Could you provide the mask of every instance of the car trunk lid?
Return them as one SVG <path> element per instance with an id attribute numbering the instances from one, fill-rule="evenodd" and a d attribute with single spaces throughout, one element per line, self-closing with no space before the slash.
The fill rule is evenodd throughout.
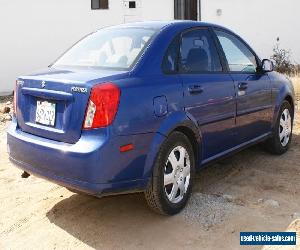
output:
<path id="1" fill-rule="evenodd" d="M 91 88 L 96 84 L 117 78 L 126 73 L 118 71 L 84 70 L 56 69 L 50 68 L 28 76 L 20 77 L 18 82 L 17 91 L 17 119 L 19 128 L 23 131 L 42 137 L 58 141 L 70 143 L 74 143 L 78 141 L 80 137 L 87 104 Z"/>

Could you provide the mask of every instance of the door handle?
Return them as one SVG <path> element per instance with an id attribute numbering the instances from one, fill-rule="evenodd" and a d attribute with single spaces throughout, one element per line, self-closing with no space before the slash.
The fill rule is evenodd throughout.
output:
<path id="1" fill-rule="evenodd" d="M 196 85 L 192 85 L 188 87 L 188 90 L 190 94 L 199 94 L 203 92 L 203 89 L 201 85 L 197 85 L 196 83 Z"/>
<path id="2" fill-rule="evenodd" d="M 248 87 L 248 83 L 244 82 L 240 82 L 238 85 L 238 89 L 241 90 L 246 90 Z"/>

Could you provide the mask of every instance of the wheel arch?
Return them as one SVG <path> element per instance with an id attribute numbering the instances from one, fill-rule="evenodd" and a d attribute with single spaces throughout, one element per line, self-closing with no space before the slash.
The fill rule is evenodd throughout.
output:
<path id="1" fill-rule="evenodd" d="M 287 96 L 283 99 L 286 101 L 288 101 L 291 106 L 292 110 L 292 117 L 294 117 L 294 101 L 291 95 L 285 95 Z"/>
<path id="2" fill-rule="evenodd" d="M 199 167 L 201 158 L 202 138 L 200 129 L 199 129 L 195 120 L 190 118 L 186 113 L 180 112 L 171 117 L 166 118 L 159 128 L 154 137 L 147 156 L 144 169 L 144 177 L 149 178 L 152 172 L 155 161 L 157 157 L 159 151 L 163 143 L 168 136 L 175 131 L 181 132 L 188 138 L 192 145 L 195 154 L 196 168 Z"/>
<path id="3" fill-rule="evenodd" d="M 188 126 L 182 125 L 181 125 L 177 127 L 172 131 L 170 132 L 172 133 L 175 131 L 181 132 L 183 134 L 188 138 L 192 146 L 195 158 L 195 161 L 196 167 L 200 165 L 200 159 L 201 145 L 201 141 L 200 137 L 198 138 L 195 130 Z"/>
<path id="4" fill-rule="evenodd" d="M 294 104 L 294 94 L 293 90 L 289 88 L 289 85 L 283 85 L 278 91 L 277 97 L 274 100 L 274 109 L 273 118 L 272 129 L 276 123 L 279 114 L 280 108 L 281 106 L 284 101 L 288 101 L 292 108 L 293 116 L 294 118 L 294 113 L 295 109 Z"/>

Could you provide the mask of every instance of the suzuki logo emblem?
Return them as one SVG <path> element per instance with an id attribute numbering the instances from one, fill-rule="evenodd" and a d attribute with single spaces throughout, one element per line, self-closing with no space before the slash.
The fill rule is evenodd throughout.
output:
<path id="1" fill-rule="evenodd" d="M 44 81 L 41 82 L 41 86 L 43 89 L 46 85 L 46 82 Z"/>

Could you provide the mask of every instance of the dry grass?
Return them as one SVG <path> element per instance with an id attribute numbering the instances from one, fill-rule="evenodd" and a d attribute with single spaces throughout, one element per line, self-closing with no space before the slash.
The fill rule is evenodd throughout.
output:
<path id="1" fill-rule="evenodd" d="M 300 107 L 300 75 L 296 76 L 290 78 L 293 83 L 295 91 L 296 105 L 298 110 Z"/>
<path id="2" fill-rule="evenodd" d="M 296 95 L 298 95 L 299 97 L 300 93 L 300 75 L 293 77 L 291 77 L 292 82 L 293 82 Z"/>

